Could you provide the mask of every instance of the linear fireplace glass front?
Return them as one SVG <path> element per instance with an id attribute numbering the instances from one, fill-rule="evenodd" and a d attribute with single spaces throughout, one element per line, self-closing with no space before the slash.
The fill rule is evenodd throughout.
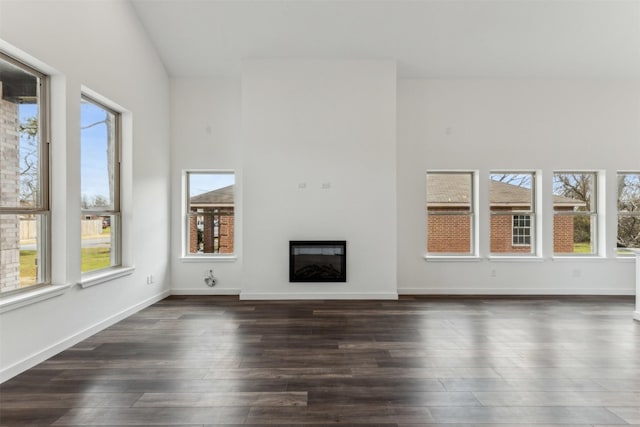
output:
<path id="1" fill-rule="evenodd" d="M 290 241 L 290 255 L 289 282 L 346 282 L 346 241 Z"/>

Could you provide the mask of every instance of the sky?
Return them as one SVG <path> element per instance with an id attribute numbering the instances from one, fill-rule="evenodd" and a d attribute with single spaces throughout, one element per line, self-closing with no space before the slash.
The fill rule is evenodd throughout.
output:
<path id="1" fill-rule="evenodd" d="M 108 198 L 109 194 L 107 148 L 107 129 L 106 124 L 101 124 L 81 131 L 81 192 L 91 200 L 98 195 Z M 83 102 L 81 106 L 81 127 L 104 120 L 106 116 L 106 111 L 92 104 Z M 38 112 L 38 104 L 19 104 L 19 118 L 22 123 L 27 119 L 36 116 Z M 25 153 L 28 149 L 28 140 L 22 135 L 20 139 L 21 152 Z M 21 154 L 21 169 L 25 168 L 23 154 Z"/>
<path id="2" fill-rule="evenodd" d="M 92 124 L 105 120 L 107 115 L 107 111 L 91 103 L 86 102 L 82 102 L 80 115 L 81 123 L 81 194 L 91 200 L 97 196 L 102 196 L 108 199 L 109 195 L 109 183 L 107 150 L 108 146 L 107 131 L 107 125 L 103 123 L 91 127 L 87 129 L 82 129 Z"/>
<path id="3" fill-rule="evenodd" d="M 191 197 L 221 188 L 235 184 L 235 175 L 232 173 L 189 173 L 190 180 L 189 185 L 190 194 L 188 195 Z"/>

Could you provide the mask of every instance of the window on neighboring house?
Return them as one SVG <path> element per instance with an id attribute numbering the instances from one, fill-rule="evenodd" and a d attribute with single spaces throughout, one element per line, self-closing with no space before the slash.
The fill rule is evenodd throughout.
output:
<path id="1" fill-rule="evenodd" d="M 624 250 L 627 248 L 640 248 L 640 172 L 619 172 L 617 175 L 617 255 L 632 255 L 632 251 Z"/>
<path id="2" fill-rule="evenodd" d="M 512 234 L 512 245 L 515 247 L 531 247 L 531 215 L 513 215 Z"/>
<path id="3" fill-rule="evenodd" d="M 185 205 L 185 215 L 184 252 L 186 256 L 209 255 L 230 255 L 234 253 L 235 188 L 235 173 L 227 171 L 186 171 L 184 177 L 185 187 L 184 191 Z"/>
<path id="4" fill-rule="evenodd" d="M 499 172 L 495 171 L 490 173 L 489 188 L 489 197 L 491 218 L 490 223 L 490 250 L 491 254 L 504 255 L 531 254 L 535 253 L 535 223 L 536 213 L 535 192 L 536 174 L 532 172 Z"/>
<path id="5" fill-rule="evenodd" d="M 473 255 L 475 251 L 475 215 L 474 172 L 437 172 L 427 172 L 426 176 L 427 224 L 427 255 Z"/>
<path id="6" fill-rule="evenodd" d="M 120 113 L 83 94 L 81 101 L 80 123 L 81 127 L 81 162 L 80 166 L 81 176 L 81 272 L 85 273 L 120 266 L 121 262 L 120 166 Z"/>
<path id="7" fill-rule="evenodd" d="M 597 225 L 598 221 L 597 196 L 597 172 L 555 172 L 553 177 L 554 237 L 554 254 L 564 255 L 571 254 L 581 255 L 597 254 Z"/>
<path id="8" fill-rule="evenodd" d="M 0 53 L 0 293 L 8 293 L 50 283 L 50 217 L 48 128 L 47 77 L 36 70 Z"/>

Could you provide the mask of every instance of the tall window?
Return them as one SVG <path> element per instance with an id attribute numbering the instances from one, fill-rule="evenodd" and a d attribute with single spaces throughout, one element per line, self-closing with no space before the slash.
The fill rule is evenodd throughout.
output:
<path id="1" fill-rule="evenodd" d="M 234 229 L 235 207 L 234 198 L 235 190 L 235 176 L 233 172 L 221 171 L 187 171 L 184 176 L 185 180 L 185 252 L 186 256 L 209 255 L 229 255 L 234 253 Z"/>
<path id="2" fill-rule="evenodd" d="M 597 199 L 597 172 L 555 172 L 553 180 L 554 233 L 554 254 L 597 254 L 597 224 L 598 220 Z"/>
<path id="3" fill-rule="evenodd" d="M 536 215 L 535 192 L 535 172 L 501 172 L 495 171 L 490 173 L 489 190 L 490 211 L 491 215 L 490 226 L 490 253 L 501 255 L 508 254 L 514 255 L 521 254 L 531 254 L 535 252 L 535 219 Z"/>
<path id="4" fill-rule="evenodd" d="M 625 250 L 625 248 L 640 248 L 640 172 L 620 172 L 617 176 L 617 253 L 620 255 L 632 255 L 631 251 Z"/>
<path id="5" fill-rule="evenodd" d="M 49 229 L 50 225 L 48 135 L 47 77 L 37 71 L 0 53 L 0 293 L 15 291 L 50 282 L 50 258 Z"/>
<path id="6" fill-rule="evenodd" d="M 83 273 L 104 269 L 121 265 L 120 194 L 120 163 L 119 159 L 120 137 L 120 114 L 84 95 L 81 101 L 81 207 L 82 211 L 81 226 L 81 269 Z"/>
<path id="7" fill-rule="evenodd" d="M 474 191 L 474 172 L 427 172 L 426 179 L 427 223 L 427 254 L 442 255 L 474 255 L 475 198 Z"/>

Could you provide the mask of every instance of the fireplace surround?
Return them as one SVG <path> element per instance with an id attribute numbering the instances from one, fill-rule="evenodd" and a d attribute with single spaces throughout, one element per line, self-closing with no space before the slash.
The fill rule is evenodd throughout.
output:
<path id="1" fill-rule="evenodd" d="M 289 282 L 311 282 L 315 283 L 330 282 L 346 282 L 346 241 L 338 241 L 334 240 L 328 241 L 308 241 L 289 241 Z"/>

